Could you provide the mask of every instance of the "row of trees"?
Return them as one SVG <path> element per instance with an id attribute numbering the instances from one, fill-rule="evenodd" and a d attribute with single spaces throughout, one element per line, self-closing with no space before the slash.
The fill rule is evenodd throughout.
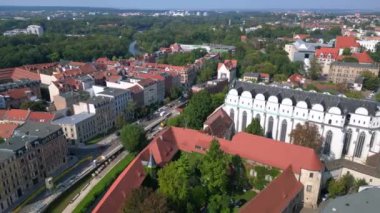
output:
<path id="1" fill-rule="evenodd" d="M 204 56 L 208 52 L 204 49 L 196 49 L 188 53 L 167 54 L 166 54 L 158 59 L 158 63 L 165 64 L 169 64 L 178 66 L 182 66 L 194 63 L 195 60 L 200 58 Z"/>

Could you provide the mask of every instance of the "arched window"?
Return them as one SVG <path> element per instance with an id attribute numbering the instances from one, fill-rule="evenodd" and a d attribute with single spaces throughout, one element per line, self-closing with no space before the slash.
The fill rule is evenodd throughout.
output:
<path id="1" fill-rule="evenodd" d="M 344 140 L 344 142 L 343 146 L 342 155 L 346 155 L 348 153 L 349 149 L 352 136 L 352 131 L 353 130 L 349 129 L 346 134 Z"/>
<path id="2" fill-rule="evenodd" d="M 360 158 L 362 154 L 362 150 L 364 145 L 365 139 L 366 136 L 364 132 L 362 132 L 359 137 L 356 148 L 354 153 L 354 157 L 356 157 Z"/>
<path id="3" fill-rule="evenodd" d="M 268 120 L 268 126 L 266 135 L 268 138 L 272 138 L 272 134 L 273 128 L 274 120 L 272 116 L 270 116 Z"/>
<path id="4" fill-rule="evenodd" d="M 235 123 L 234 114 L 234 109 L 231 108 L 230 111 L 230 117 Z"/>
<path id="5" fill-rule="evenodd" d="M 373 146 L 374 141 L 376 134 L 375 132 L 374 132 L 371 137 L 370 144 L 370 148 L 374 147 Z"/>
<path id="6" fill-rule="evenodd" d="M 280 141 L 284 141 L 286 140 L 287 124 L 287 120 L 284 119 L 282 122 L 281 126 L 281 130 Z"/>
<path id="7" fill-rule="evenodd" d="M 242 131 L 245 130 L 247 122 L 247 112 L 245 111 L 243 111 L 242 120 L 242 130 L 241 128 Z"/>
<path id="8" fill-rule="evenodd" d="M 323 154 L 328 155 L 330 155 L 330 151 L 331 145 L 333 134 L 331 130 L 329 130 L 326 135 L 326 137 L 323 149 Z"/>

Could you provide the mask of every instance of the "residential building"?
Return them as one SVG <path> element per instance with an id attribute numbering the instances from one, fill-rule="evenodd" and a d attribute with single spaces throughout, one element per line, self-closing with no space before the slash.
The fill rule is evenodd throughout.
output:
<path id="1" fill-rule="evenodd" d="M 322 151 L 322 155 L 326 160 L 330 160 L 344 158 L 360 163 L 365 163 L 368 156 L 373 155 L 380 152 L 380 104 L 375 102 L 364 100 L 358 100 L 325 94 L 290 89 L 286 87 L 275 87 L 244 82 L 238 81 L 226 96 L 223 108 L 235 122 L 235 131 L 240 132 L 250 124 L 252 118 L 258 118 L 266 136 L 283 142 L 290 143 L 290 134 L 297 124 L 302 124 L 309 122 L 316 125 L 324 139 Z"/>
<path id="2" fill-rule="evenodd" d="M 360 40 L 357 42 L 361 45 L 360 46 L 364 47 L 365 50 L 368 51 L 372 52 L 376 52 L 376 46 L 380 41 L 380 36 L 376 36 L 378 37 L 367 37 L 362 40 Z"/>
<path id="3" fill-rule="evenodd" d="M 311 61 L 314 57 L 315 50 L 315 46 L 311 44 L 305 42 L 301 40 L 298 40 L 294 42 L 295 43 L 285 45 L 285 50 L 288 54 L 289 59 L 293 62 L 297 61 L 302 62 L 306 64 L 310 64 L 310 59 Z"/>
<path id="4" fill-rule="evenodd" d="M 336 83 L 354 83 L 356 78 L 362 76 L 360 75 L 364 72 L 369 72 L 377 76 L 379 75 L 379 71 L 380 69 L 378 65 L 374 64 L 364 64 L 349 62 L 335 62 L 331 64 L 331 66 L 330 71 L 328 76 L 328 80 L 333 82 Z"/>
<path id="5" fill-rule="evenodd" d="M 94 128 L 98 134 L 104 134 L 114 127 L 116 118 L 115 112 L 113 111 L 115 108 L 114 101 L 112 98 L 101 96 L 96 96 L 84 101 L 77 103 L 79 104 L 74 104 L 74 114 L 79 114 L 84 112 L 87 113 L 91 114 L 95 114 L 95 124 Z"/>
<path id="6" fill-rule="evenodd" d="M 330 68 L 331 64 L 332 63 L 338 60 L 339 56 L 339 48 L 319 48 L 321 49 L 317 49 L 315 53 L 315 57 L 316 57 L 318 62 L 322 67 L 322 74 L 324 75 L 328 75 L 329 73 Z"/>
<path id="7" fill-rule="evenodd" d="M 360 51 L 360 45 L 357 41 L 357 38 L 352 36 L 338 36 L 336 37 L 335 48 L 339 48 L 339 55 L 343 55 L 342 54 L 345 48 L 346 49 L 350 49 L 351 53 L 356 53 Z"/>
<path id="8" fill-rule="evenodd" d="M 65 136 L 68 142 L 73 145 L 76 144 L 80 143 L 84 143 L 97 136 L 98 132 L 97 132 L 95 120 L 96 116 L 97 115 L 89 113 L 85 112 L 80 113 L 74 115 L 61 118 L 54 121 L 51 123 L 53 124 L 61 126 Z"/>
<path id="9" fill-rule="evenodd" d="M 149 79 L 144 79 L 140 81 L 136 84 L 142 89 L 143 89 L 144 95 L 143 94 L 144 100 L 144 105 L 147 106 L 151 105 L 158 102 L 163 101 L 158 99 L 158 85 L 156 81 Z"/>
<path id="10" fill-rule="evenodd" d="M 28 34 L 32 34 L 36 35 L 41 36 L 43 35 L 44 31 L 42 27 L 38 25 L 29 25 L 26 30 Z"/>
<path id="11" fill-rule="evenodd" d="M 237 67 L 237 60 L 226 60 L 222 63 L 218 63 L 217 79 L 228 79 L 228 82 L 232 82 L 236 77 Z"/>
<path id="12" fill-rule="evenodd" d="M 131 116 L 126 114 L 126 110 L 128 105 L 128 103 L 132 101 L 132 96 L 130 90 L 119 89 L 115 88 L 104 88 L 102 92 L 95 94 L 97 96 L 101 96 L 111 98 L 113 99 L 113 107 L 112 111 L 116 114 L 115 115 L 116 118 L 121 116 L 126 120 L 130 118 L 130 117 Z"/>
<path id="13" fill-rule="evenodd" d="M 234 122 L 222 108 L 217 108 L 212 114 L 208 116 L 206 121 L 204 122 L 203 127 L 204 132 L 216 137 L 230 140 L 234 134 L 235 133 L 234 126 Z"/>
<path id="14" fill-rule="evenodd" d="M 67 162 L 67 143 L 60 126 L 43 123 L 27 122 L 15 130 L 13 136 L 5 142 L 0 144 L 0 212 L 8 212 L 10 207 L 14 205 L 21 197 L 30 193 L 34 190 L 37 185 L 41 185 L 45 183 L 45 178 L 50 176 Z"/>
<path id="15" fill-rule="evenodd" d="M 140 187 L 147 175 L 143 167 L 151 164 L 150 162 L 152 158 L 156 165 L 161 167 L 168 164 L 178 151 L 187 152 L 194 152 L 202 154 L 206 153 L 213 139 L 219 140 L 220 148 L 226 153 L 232 155 L 238 155 L 246 160 L 250 163 L 274 167 L 280 169 L 283 173 L 273 181 L 261 193 L 265 193 L 260 200 L 264 198 L 270 197 L 277 201 L 281 198 L 281 202 L 270 202 L 274 206 L 269 209 L 293 209 L 293 205 L 301 205 L 300 200 L 306 206 L 315 208 L 317 204 L 321 185 L 323 166 L 316 153 L 312 149 L 295 145 L 277 142 L 267 138 L 241 132 L 235 135 L 231 141 L 214 137 L 200 132 L 196 130 L 171 127 L 159 133 L 146 148 L 137 155 L 137 156 L 119 176 L 94 209 L 93 213 L 100 213 L 112 211 L 116 212 L 122 209 L 126 199 L 130 198 L 132 190 Z M 278 194 L 278 192 L 282 192 L 287 195 L 284 199 L 284 194 Z"/>
<path id="16" fill-rule="evenodd" d="M 80 95 L 78 92 L 70 91 L 68 92 L 62 93 L 53 97 L 54 107 L 55 105 L 56 110 L 70 109 L 73 110 L 73 105 L 78 103 L 81 99 Z"/>

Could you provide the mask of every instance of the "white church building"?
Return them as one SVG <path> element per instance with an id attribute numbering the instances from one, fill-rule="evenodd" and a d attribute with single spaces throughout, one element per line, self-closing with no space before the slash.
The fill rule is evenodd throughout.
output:
<path id="1" fill-rule="evenodd" d="M 290 139 L 289 135 L 298 123 L 303 124 L 308 121 L 318 126 L 320 132 L 324 139 L 322 153 L 325 159 L 330 160 L 343 158 L 360 163 L 365 163 L 367 157 L 379 152 L 380 150 L 380 103 L 363 100 L 358 100 L 313 92 L 257 84 L 248 82 L 236 81 L 228 93 L 225 100 L 223 108 L 233 120 L 235 124 L 235 131 L 240 132 L 250 124 L 253 118 L 258 118 L 267 136 L 279 141 L 289 143 Z"/>

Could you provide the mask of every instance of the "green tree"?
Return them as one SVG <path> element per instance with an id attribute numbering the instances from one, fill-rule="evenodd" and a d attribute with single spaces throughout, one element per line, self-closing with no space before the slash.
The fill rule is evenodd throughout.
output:
<path id="1" fill-rule="evenodd" d="M 208 206 L 207 208 L 208 212 L 213 213 L 227 213 L 231 212 L 230 208 L 229 207 L 229 198 L 227 195 L 223 194 L 217 194 L 210 197 Z"/>
<path id="2" fill-rule="evenodd" d="M 249 186 L 249 181 L 246 175 L 246 172 L 243 160 L 240 156 L 236 155 L 235 155 L 231 157 L 230 164 L 231 171 L 229 177 L 229 188 L 228 192 L 241 192 Z"/>
<path id="3" fill-rule="evenodd" d="M 189 181 L 190 175 L 189 166 L 186 158 L 180 158 L 179 160 L 172 162 L 167 165 L 162 169 L 158 171 L 158 177 L 159 191 L 163 194 L 178 207 L 182 205 L 189 197 L 189 192 L 190 188 Z"/>
<path id="4" fill-rule="evenodd" d="M 275 74 L 273 78 L 275 82 L 282 82 L 287 81 L 287 76 L 284 74 Z"/>
<path id="5" fill-rule="evenodd" d="M 184 113 L 184 123 L 185 127 L 191 128 L 194 129 L 201 129 L 203 126 L 203 122 L 212 111 L 213 110 L 212 101 L 210 94 L 206 91 L 201 91 L 201 92 L 194 94 L 190 100 L 188 106 L 185 108 Z"/>
<path id="6" fill-rule="evenodd" d="M 342 55 L 346 56 L 350 56 L 351 55 L 351 51 L 350 48 L 344 48 Z"/>
<path id="7" fill-rule="evenodd" d="M 117 129 L 121 129 L 126 123 L 125 119 L 123 115 L 118 115 L 120 116 L 117 116 L 115 121 L 115 125 Z"/>
<path id="8" fill-rule="evenodd" d="M 127 213 L 165 213 L 169 212 L 169 209 L 167 201 L 165 197 L 158 193 L 153 191 L 151 188 L 141 187 L 133 190 L 124 207 L 124 212 Z"/>
<path id="9" fill-rule="evenodd" d="M 135 124 L 126 124 L 121 130 L 120 135 L 121 141 L 123 145 L 128 151 L 132 152 L 136 152 L 141 150 L 146 146 L 148 142 L 146 138 L 144 129 L 140 126 Z"/>
<path id="10" fill-rule="evenodd" d="M 210 147 L 205 156 L 200 167 L 201 175 L 201 180 L 202 184 L 206 187 L 211 194 L 226 193 L 228 181 L 227 170 L 228 162 L 224 153 L 220 148 L 219 142 L 216 140 L 212 140 Z"/>
<path id="11" fill-rule="evenodd" d="M 136 104 L 134 101 L 130 101 L 127 103 L 127 107 L 125 109 L 125 113 L 127 116 L 128 117 L 132 120 L 134 120 L 136 116 L 137 105 Z"/>
<path id="12" fill-rule="evenodd" d="M 358 99 L 362 99 L 364 98 L 363 94 L 359 91 L 348 91 L 344 93 L 348 98 Z"/>
<path id="13" fill-rule="evenodd" d="M 172 87 L 170 90 L 170 99 L 173 100 L 174 100 L 180 97 L 182 93 L 182 90 L 178 87 Z"/>
<path id="14" fill-rule="evenodd" d="M 358 63 L 359 62 L 357 58 L 351 56 L 347 56 L 343 58 L 342 61 L 345 62 Z"/>
<path id="15" fill-rule="evenodd" d="M 166 125 L 171 126 L 179 127 L 183 127 L 184 125 L 184 120 L 182 115 L 178 115 L 178 116 L 170 118 L 166 121 Z"/>
<path id="16" fill-rule="evenodd" d="M 329 196 L 332 198 L 336 198 L 334 197 L 345 195 L 350 192 L 355 192 L 351 189 L 355 188 L 355 181 L 354 177 L 350 174 L 346 174 L 337 180 L 331 180 L 328 184 L 328 188 Z M 358 186 L 363 183 L 361 180 L 359 183 L 358 181 Z"/>
<path id="17" fill-rule="evenodd" d="M 374 91 L 378 89 L 379 88 L 380 80 L 379 78 L 370 72 L 369 71 L 365 71 L 363 72 L 362 72 L 361 76 L 364 77 L 363 84 L 363 88 Z"/>
<path id="18" fill-rule="evenodd" d="M 310 61 L 310 67 L 308 71 L 309 77 L 313 80 L 318 80 L 321 74 L 322 70 L 322 69 L 321 65 L 317 62 L 316 58 L 315 58 Z"/>
<path id="19" fill-rule="evenodd" d="M 319 153 L 322 143 L 323 138 L 320 134 L 317 126 L 308 122 L 307 121 L 304 125 L 298 124 L 297 123 L 296 128 L 291 131 L 290 136 L 291 140 L 294 144 L 303 146 L 308 147 L 313 149 L 318 153 Z"/>
<path id="20" fill-rule="evenodd" d="M 245 132 L 256 135 L 263 136 L 264 136 L 264 131 L 262 127 L 261 128 L 260 120 L 256 118 L 252 119 L 252 122 L 248 125 L 244 131 Z"/>
<path id="21" fill-rule="evenodd" d="M 33 111 L 46 111 L 46 104 L 42 101 L 27 101 L 29 102 L 24 102 L 20 105 L 20 109 L 29 109 Z"/>
<path id="22" fill-rule="evenodd" d="M 375 96 L 375 100 L 379 102 L 380 102 L 380 93 L 377 93 Z"/>

